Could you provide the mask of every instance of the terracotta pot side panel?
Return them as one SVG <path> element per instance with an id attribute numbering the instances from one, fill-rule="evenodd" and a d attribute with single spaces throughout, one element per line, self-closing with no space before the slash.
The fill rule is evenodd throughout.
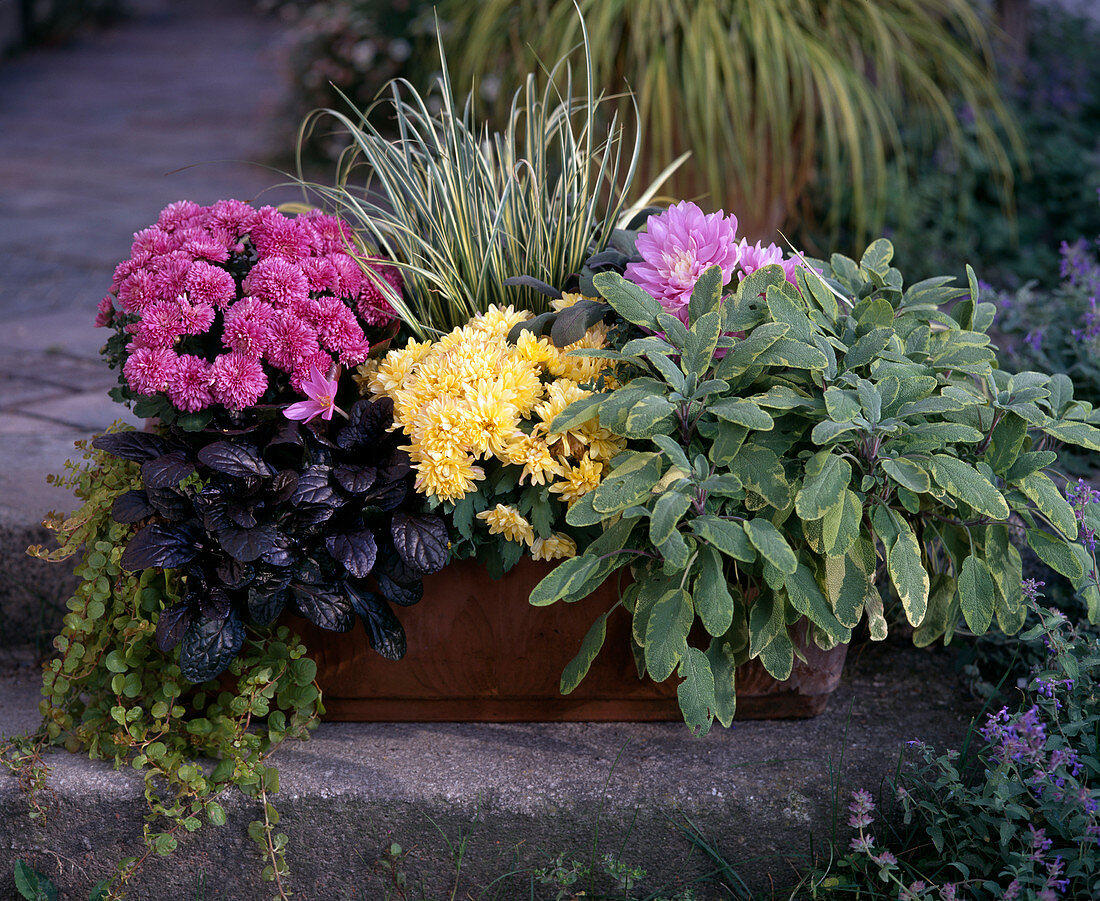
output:
<path id="1" fill-rule="evenodd" d="M 361 625 L 343 634 L 321 630 L 297 617 L 289 624 L 301 635 L 318 666 L 318 678 L 330 721 L 648 721 L 680 719 L 675 681 L 639 680 L 630 645 L 630 615 L 621 609 L 609 616 L 606 640 L 588 675 L 570 695 L 561 696 L 558 684 L 563 667 L 576 654 L 591 623 L 617 602 L 619 589 L 614 578 L 582 602 L 535 608 L 526 599 L 549 567 L 524 558 L 503 580 L 491 580 L 483 567 L 465 560 L 425 580 L 424 600 L 409 608 L 394 608 L 408 635 L 408 653 L 399 663 L 386 660 L 372 650 Z M 755 660 L 737 669 L 739 718 L 807 717 L 820 713 L 839 680 L 846 647 L 824 652 L 806 640 L 805 621 L 792 629 L 792 637 L 805 652 L 807 665 L 797 660 L 790 680 L 778 684 Z"/>

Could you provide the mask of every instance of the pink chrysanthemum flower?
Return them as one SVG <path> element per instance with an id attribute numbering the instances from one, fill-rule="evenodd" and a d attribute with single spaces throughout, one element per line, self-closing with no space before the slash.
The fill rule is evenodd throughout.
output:
<path id="1" fill-rule="evenodd" d="M 186 292 L 193 302 L 208 304 L 223 310 L 236 296 L 237 291 L 236 284 L 231 274 L 224 269 L 201 260 L 193 263 L 188 272 L 184 283 Z"/>
<path id="2" fill-rule="evenodd" d="M 267 389 L 268 381 L 262 365 L 259 360 L 236 351 L 216 357 L 212 367 L 212 391 L 215 402 L 234 410 L 242 410 L 257 403 Z"/>
<path id="3" fill-rule="evenodd" d="M 233 237 L 232 243 L 250 231 L 256 219 L 256 211 L 249 205 L 240 201 L 231 199 L 216 201 L 207 211 L 207 226 L 213 229 L 223 229 Z"/>
<path id="4" fill-rule="evenodd" d="M 196 259 L 223 263 L 229 260 L 229 249 L 225 240 L 219 240 L 204 231 L 199 235 L 188 238 L 182 245 L 182 249 Z"/>
<path id="5" fill-rule="evenodd" d="M 169 348 L 161 347 L 140 347 L 132 351 L 123 366 L 123 374 L 132 390 L 137 394 L 150 395 L 167 391 L 174 380 L 179 358 L 177 354 Z"/>
<path id="6" fill-rule="evenodd" d="M 310 292 L 318 294 L 337 294 L 339 289 L 339 275 L 335 267 L 330 260 L 324 257 L 312 257 L 302 261 L 300 266 L 309 283 Z"/>
<path id="7" fill-rule="evenodd" d="M 326 373 L 331 370 L 335 362 L 331 355 L 322 350 L 317 350 L 309 356 L 305 357 L 291 375 L 291 387 L 300 394 L 307 394 L 306 387 L 315 371 Z"/>
<path id="8" fill-rule="evenodd" d="M 168 395 L 171 402 L 177 409 L 190 413 L 197 412 L 209 406 L 213 401 L 212 387 L 213 381 L 213 370 L 211 364 L 196 355 L 180 355 L 174 376 L 168 388 Z"/>
<path id="9" fill-rule="evenodd" d="M 309 284 L 300 267 L 279 257 L 269 257 L 256 263 L 243 282 L 243 288 L 249 294 L 271 304 L 277 309 L 288 306 L 295 300 L 308 298 L 309 292 Z"/>
<path id="10" fill-rule="evenodd" d="M 278 257 L 297 264 L 311 255 L 310 233 L 298 225 L 297 221 L 283 217 L 279 219 L 270 219 L 261 230 L 254 230 L 252 237 L 260 260 L 272 257 Z"/>
<path id="11" fill-rule="evenodd" d="M 167 232 L 192 226 L 203 214 L 203 208 L 191 201 L 181 200 L 170 204 L 160 212 L 156 225 Z"/>
<path id="12" fill-rule="evenodd" d="M 798 269 L 804 265 L 796 255 L 784 260 L 782 247 L 772 244 L 765 247 L 759 242 L 750 246 L 745 238 L 740 243 L 741 256 L 738 266 L 742 278 L 769 265 L 778 265 L 783 269 L 786 281 L 792 284 L 797 284 L 796 274 Z"/>
<path id="13" fill-rule="evenodd" d="M 325 297 L 314 302 L 317 308 L 317 315 L 314 323 L 323 346 L 336 353 L 343 362 L 349 364 L 356 364 L 366 359 L 370 346 L 353 312 L 339 298 Z"/>
<path id="14" fill-rule="evenodd" d="M 162 256 L 155 261 L 158 295 L 163 298 L 175 299 L 186 292 L 186 283 L 188 274 L 193 262 L 189 255 L 180 251 Z"/>
<path id="15" fill-rule="evenodd" d="M 179 245 L 178 239 L 157 226 L 152 226 L 134 233 L 134 238 L 131 248 L 131 255 L 135 256 L 143 252 L 150 255 L 158 256 L 168 253 L 177 249 Z"/>
<path id="16" fill-rule="evenodd" d="M 206 303 L 191 303 L 186 300 L 180 300 L 179 306 L 180 319 L 183 333 L 189 335 L 198 335 L 207 332 L 214 321 L 215 315 L 214 307 Z"/>
<path id="17" fill-rule="evenodd" d="M 638 236 L 636 246 L 644 262 L 628 264 L 625 276 L 658 299 L 665 308 L 674 312 L 688 303 L 693 288 L 700 275 L 708 268 L 715 265 L 720 266 L 724 284 L 728 282 L 738 261 L 740 252 L 736 237 L 737 220 L 734 215 L 727 216 L 721 211 L 707 215 L 695 204 L 684 201 L 659 214 L 648 218 L 645 232 Z"/>
<path id="18" fill-rule="evenodd" d="M 102 298 L 97 307 L 97 315 L 94 324 L 95 327 L 104 327 L 111 323 L 114 313 L 112 298 L 109 295 Z"/>
<path id="19" fill-rule="evenodd" d="M 184 326 L 182 320 L 179 301 L 166 299 L 156 301 L 148 305 L 142 312 L 142 317 L 135 331 L 141 345 L 147 347 L 171 347 L 184 332 Z"/>
<path id="20" fill-rule="evenodd" d="M 237 302 L 229 309 L 224 318 L 223 339 L 224 344 L 231 349 L 249 356 L 260 357 L 265 353 L 268 346 L 269 336 L 268 330 L 274 315 L 274 310 L 269 304 L 250 297 Z"/>
<path id="21" fill-rule="evenodd" d="M 302 362 L 318 352 L 317 333 L 315 329 L 289 310 L 277 310 L 268 324 L 268 344 L 265 352 L 269 361 L 278 368 L 291 373 L 300 366 Z"/>
<path id="22" fill-rule="evenodd" d="M 337 252 L 345 252 L 352 244 L 352 232 L 349 226 L 340 219 L 317 210 L 311 210 L 298 216 L 295 220 L 309 236 L 313 252 L 318 255 L 325 255 Z"/>
<path id="23" fill-rule="evenodd" d="M 357 304 L 358 310 L 364 321 L 373 326 L 384 325 L 397 318 L 397 314 L 381 289 L 374 279 L 380 276 L 399 297 L 403 288 L 403 281 L 399 271 L 396 267 L 376 263 L 371 265 L 371 272 L 364 275 Z"/>
<path id="24" fill-rule="evenodd" d="M 146 264 L 151 256 L 147 252 L 140 250 L 128 259 L 117 265 L 114 271 L 110 290 L 117 296 L 124 281 L 135 272 L 141 270 Z"/>
<path id="25" fill-rule="evenodd" d="M 328 257 L 338 274 L 337 295 L 351 299 L 359 296 L 363 280 L 363 273 L 357 261 L 347 253 L 332 253 Z"/>

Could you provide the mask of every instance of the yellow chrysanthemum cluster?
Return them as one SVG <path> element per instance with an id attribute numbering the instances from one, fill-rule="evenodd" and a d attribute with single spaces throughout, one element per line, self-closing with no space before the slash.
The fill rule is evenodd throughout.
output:
<path id="1" fill-rule="evenodd" d="M 600 427 L 596 418 L 562 432 L 551 432 L 550 423 L 569 404 L 592 393 L 580 386 L 604 375 L 608 360 L 594 357 L 569 357 L 571 349 L 606 347 L 606 327 L 597 324 L 576 344 L 560 350 L 548 340 L 523 331 L 516 346 L 506 340 L 511 328 L 531 317 L 529 312 L 494 307 L 434 342 L 411 342 L 402 350 L 390 351 L 377 367 L 361 368 L 359 380 L 376 396 L 385 395 L 394 400 L 394 422 L 412 439 L 407 448 L 417 474 L 416 489 L 443 501 L 456 501 L 469 493 L 486 474 L 479 461 L 494 459 L 522 468 L 519 482 L 545 486 L 570 504 L 597 486 L 608 461 L 624 448 L 622 440 Z M 498 533 L 533 546 L 537 540 L 529 524 L 526 529 L 498 511 L 512 509 L 501 506 L 480 515 Z M 567 549 L 566 536 L 554 536 L 539 543 L 539 552 L 547 554 Z"/>

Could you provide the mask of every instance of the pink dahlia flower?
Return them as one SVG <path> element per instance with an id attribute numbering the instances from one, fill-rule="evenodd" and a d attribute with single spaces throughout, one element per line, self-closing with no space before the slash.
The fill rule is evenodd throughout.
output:
<path id="1" fill-rule="evenodd" d="M 734 215 L 727 216 L 721 211 L 707 215 L 694 203 L 684 201 L 647 220 L 646 231 L 638 236 L 635 246 L 644 260 L 640 263 L 631 263 L 627 267 L 625 275 L 656 298 L 669 312 L 676 312 L 687 305 L 696 281 L 705 270 L 714 265 L 720 266 L 724 284 L 728 283 L 741 253 L 736 238 L 737 220 Z"/>
<path id="2" fill-rule="evenodd" d="M 213 384 L 211 388 L 215 402 L 234 410 L 242 410 L 257 403 L 267 389 L 268 383 L 263 366 L 259 360 L 236 351 L 217 357 L 213 364 L 212 369 Z"/>
<path id="3" fill-rule="evenodd" d="M 798 256 L 793 256 L 784 260 L 782 247 L 772 244 L 765 247 L 759 242 L 751 246 L 744 238 L 740 244 L 741 255 L 738 266 L 742 278 L 769 265 L 778 265 L 783 269 L 786 281 L 793 285 L 797 284 L 796 273 L 799 268 L 806 268 Z"/>

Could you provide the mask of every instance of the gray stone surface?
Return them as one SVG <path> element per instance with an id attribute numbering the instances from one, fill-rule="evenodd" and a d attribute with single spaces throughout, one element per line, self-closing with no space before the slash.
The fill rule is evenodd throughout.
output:
<path id="1" fill-rule="evenodd" d="M 499 879 L 500 899 L 527 899 L 530 870 L 562 852 L 586 860 L 595 841 L 600 854 L 621 852 L 622 860 L 648 870 L 648 889 L 704 876 L 710 868 L 677 831 L 686 816 L 705 832 L 761 899 L 793 886 L 811 845 L 831 836 L 834 786 L 839 793 L 842 824 L 847 792 L 861 786 L 876 792 L 892 772 L 908 738 L 957 747 L 975 707 L 955 683 L 946 651 L 918 651 L 902 641 L 854 649 L 841 685 L 824 715 L 809 721 L 736 722 L 732 729 L 693 739 L 682 724 L 323 724 L 310 741 L 286 744 L 274 759 L 281 772 L 281 790 L 274 800 L 289 838 L 294 897 L 319 901 L 386 898 L 375 863 L 391 841 L 410 851 L 405 863 L 413 889 L 408 898 L 449 899 L 454 879 L 453 847 L 469 836 L 457 898 L 495 897 L 482 891 Z M 144 804 L 137 774 L 57 751 L 49 755 L 52 814 L 44 829 L 27 826 L 26 803 L 14 778 L 0 776 L 0 897 L 8 897 L 6 855 L 31 860 L 77 898 L 119 858 L 138 853 Z M 134 887 L 133 901 L 193 901 L 202 872 L 208 881 L 207 899 L 266 900 L 272 893 L 258 878 L 260 858 L 244 833 L 256 810 L 241 797 L 227 797 L 228 825 L 201 829 L 167 861 L 151 860 Z M 0 733 L 36 723 L 37 683 L 25 672 L 0 683 Z M 715 886 L 700 888 L 699 898 L 729 898 Z M 534 898 L 555 897 L 540 887 Z"/>

